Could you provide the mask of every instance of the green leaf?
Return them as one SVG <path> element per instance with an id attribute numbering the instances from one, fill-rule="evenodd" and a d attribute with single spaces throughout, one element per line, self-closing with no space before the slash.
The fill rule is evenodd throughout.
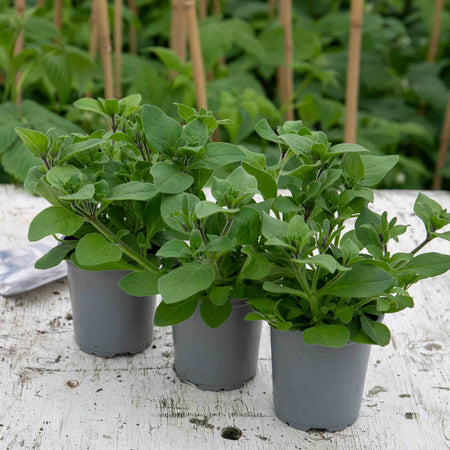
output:
<path id="1" fill-rule="evenodd" d="M 209 294 L 209 298 L 213 304 L 217 306 L 221 306 L 225 304 L 230 297 L 231 286 L 216 286 L 212 287 Z"/>
<path id="2" fill-rule="evenodd" d="M 371 187 L 379 183 L 387 174 L 397 163 L 399 159 L 398 155 L 381 156 L 367 155 L 360 155 L 364 166 L 364 177 L 361 183 L 362 185 Z"/>
<path id="3" fill-rule="evenodd" d="M 235 145 L 229 143 L 219 142 L 215 142 L 206 144 L 205 151 L 195 158 L 193 166 L 197 167 L 211 169 L 218 169 L 228 164 L 244 160 L 246 157 L 245 153 Z"/>
<path id="4" fill-rule="evenodd" d="M 236 192 L 237 191 L 239 196 L 249 195 L 253 195 L 257 193 L 258 184 L 256 178 L 245 171 L 243 167 L 239 166 L 226 178 L 231 184 Z"/>
<path id="5" fill-rule="evenodd" d="M 32 194 L 35 194 L 35 189 L 37 184 L 39 180 L 43 178 L 45 171 L 43 170 L 43 166 L 38 166 L 30 168 L 25 179 L 24 184 L 24 188 L 29 192 Z"/>
<path id="6" fill-rule="evenodd" d="M 448 232 L 438 233 L 434 233 L 434 236 L 445 240 L 450 241 L 450 231 L 446 231 Z"/>
<path id="7" fill-rule="evenodd" d="M 368 152 L 369 150 L 362 146 L 354 143 L 341 143 L 343 144 L 338 144 L 333 146 L 329 149 L 329 153 L 339 154 L 346 153 L 350 153 L 354 152 L 359 153 Z"/>
<path id="8" fill-rule="evenodd" d="M 81 185 L 82 177 L 82 173 L 79 169 L 74 166 L 70 165 L 64 166 L 56 166 L 52 168 L 47 172 L 46 177 L 48 183 L 54 187 L 64 190 L 72 184 L 76 184 Z"/>
<path id="9" fill-rule="evenodd" d="M 246 315 L 244 319 L 246 321 L 258 321 L 265 320 L 265 318 L 258 313 L 252 312 Z"/>
<path id="10" fill-rule="evenodd" d="M 34 155 L 38 157 L 42 156 L 46 154 L 47 148 L 49 142 L 47 136 L 40 132 L 25 128 L 16 127 L 15 130 L 17 134 L 22 140 L 27 149 L 31 151 Z"/>
<path id="11" fill-rule="evenodd" d="M 287 235 L 292 238 L 296 240 L 303 240 L 310 232 L 309 228 L 305 222 L 303 216 L 295 215 L 289 222 Z"/>
<path id="12" fill-rule="evenodd" d="M 62 262 L 67 256 L 75 247 L 76 243 L 63 243 L 65 244 L 60 244 L 53 248 L 43 256 L 35 262 L 34 268 L 38 269 L 45 270 L 56 266 Z"/>
<path id="13" fill-rule="evenodd" d="M 83 98 L 74 102 L 74 106 L 79 109 L 82 110 L 93 112 L 101 115 L 105 117 L 109 117 L 108 116 L 105 112 L 102 105 L 99 101 L 92 98 Z"/>
<path id="14" fill-rule="evenodd" d="M 347 306 L 343 307 L 337 307 L 335 311 L 336 316 L 342 323 L 347 324 L 352 320 L 353 316 L 353 308 L 350 306 Z"/>
<path id="15" fill-rule="evenodd" d="M 207 298 L 202 300 L 200 307 L 200 313 L 202 318 L 206 325 L 212 328 L 216 328 L 225 322 L 230 315 L 232 311 L 232 305 L 230 299 L 221 305 L 217 305 Z"/>
<path id="16" fill-rule="evenodd" d="M 77 259 L 81 265 L 90 266 L 94 266 L 106 263 L 119 261 L 122 256 L 122 251 L 118 245 L 108 242 L 102 235 L 95 233 L 90 233 L 86 235 L 78 242 L 75 253 Z"/>
<path id="17" fill-rule="evenodd" d="M 235 247 L 234 241 L 232 239 L 226 238 L 219 238 L 209 241 L 205 247 L 205 252 L 225 252 L 233 250 Z"/>
<path id="18" fill-rule="evenodd" d="M 61 234 L 65 236 L 71 236 L 80 228 L 84 221 L 82 217 L 77 216 L 61 206 L 52 206 L 42 211 L 32 220 L 28 233 L 28 239 L 32 242 L 38 241 L 44 237 L 54 234 Z"/>
<path id="19" fill-rule="evenodd" d="M 363 178 L 365 173 L 364 168 L 363 162 L 361 156 L 357 153 L 350 153 L 345 154 L 342 160 L 341 167 L 344 173 L 348 179 L 355 180 L 359 180 Z"/>
<path id="20" fill-rule="evenodd" d="M 303 333 L 304 342 L 307 344 L 314 344 L 328 347 L 337 348 L 343 347 L 348 342 L 350 335 L 349 329 L 342 325 L 330 325 L 320 324 L 306 329 Z"/>
<path id="21" fill-rule="evenodd" d="M 333 284 L 328 288 L 324 289 L 327 295 L 334 295 L 341 298 L 368 298 L 381 293 L 393 285 L 395 280 L 391 275 L 379 267 L 362 263 L 358 263 L 351 267 L 351 270 L 346 272 Z"/>
<path id="22" fill-rule="evenodd" d="M 201 219 L 212 215 L 220 212 L 226 214 L 233 214 L 239 211 L 239 209 L 229 209 L 223 208 L 216 204 L 208 201 L 199 201 L 195 206 L 195 214 L 197 218 Z"/>
<path id="23" fill-rule="evenodd" d="M 63 163 L 79 153 L 83 152 L 90 149 L 97 147 L 105 142 L 104 140 L 95 138 L 91 138 L 86 140 L 71 144 L 65 147 L 60 153 L 59 162 Z"/>
<path id="24" fill-rule="evenodd" d="M 155 312 L 154 323 L 157 326 L 168 326 L 175 325 L 184 321 L 192 315 L 196 309 L 199 301 L 197 297 L 173 304 L 168 304 L 164 302 L 160 302 Z"/>
<path id="25" fill-rule="evenodd" d="M 136 266 L 126 262 L 122 259 L 118 261 L 103 263 L 98 265 L 92 266 L 83 265 L 77 260 L 75 252 L 73 252 L 70 258 L 73 263 L 78 267 L 83 270 L 95 271 L 120 270 L 132 271 L 139 270 Z"/>
<path id="26" fill-rule="evenodd" d="M 82 186 L 78 191 L 72 194 L 60 197 L 61 199 L 68 200 L 90 200 L 95 194 L 95 188 L 93 184 L 88 184 L 83 186 Z"/>
<path id="27" fill-rule="evenodd" d="M 263 170 L 254 167 L 250 165 L 243 161 L 242 165 L 247 172 L 255 177 L 258 183 L 258 189 L 261 193 L 264 199 L 277 198 L 277 184 L 270 174 Z"/>
<path id="28" fill-rule="evenodd" d="M 349 271 L 350 269 L 339 264 L 333 256 L 326 254 L 317 254 L 319 255 L 314 255 L 305 259 L 292 259 L 292 261 L 298 264 L 302 264 L 315 265 L 323 268 L 329 272 L 329 273 L 333 273 L 337 270 L 341 271 Z"/>
<path id="29" fill-rule="evenodd" d="M 450 255 L 441 254 L 439 253 L 432 252 L 430 253 L 424 253 L 416 256 L 405 265 L 401 270 L 407 273 L 418 274 L 422 279 L 425 278 L 437 276 L 447 272 L 450 268 Z"/>
<path id="30" fill-rule="evenodd" d="M 152 47 L 149 49 L 157 55 L 157 56 L 167 68 L 176 72 L 180 74 L 185 74 L 183 75 L 189 76 L 191 71 L 189 66 L 181 61 L 177 54 L 172 50 L 168 48 L 164 47 Z"/>
<path id="31" fill-rule="evenodd" d="M 268 292 L 282 294 L 288 294 L 304 298 L 305 296 L 304 292 L 285 286 L 279 285 L 273 282 L 267 281 L 263 283 L 263 289 Z"/>
<path id="32" fill-rule="evenodd" d="M 157 162 L 151 169 L 151 173 L 156 187 L 160 192 L 168 194 L 177 194 L 182 192 L 189 188 L 194 183 L 194 178 L 188 174 L 180 172 L 173 166 L 164 162 Z"/>
<path id="33" fill-rule="evenodd" d="M 428 232 L 431 228 L 431 220 L 434 215 L 440 213 L 442 209 L 440 205 L 435 201 L 423 194 L 419 193 L 416 199 L 414 206 L 414 211 L 416 215 L 420 218 L 425 225 Z"/>
<path id="34" fill-rule="evenodd" d="M 207 127 L 200 119 L 196 118 L 187 124 L 183 127 L 182 136 L 184 140 L 184 145 L 192 147 L 203 146 L 208 142 L 209 136 L 209 132 Z"/>
<path id="35" fill-rule="evenodd" d="M 277 238 L 281 240 L 287 236 L 288 232 L 288 224 L 265 213 L 263 213 L 262 228 L 262 232 L 263 236 L 267 239 L 273 238 Z"/>
<path id="36" fill-rule="evenodd" d="M 286 144 L 296 155 L 300 156 L 300 155 L 308 157 L 312 156 L 311 155 L 311 151 L 312 141 L 306 137 L 295 134 L 289 133 L 290 134 L 285 134 L 281 136 L 281 137 Z"/>
<path id="37" fill-rule="evenodd" d="M 215 275 L 213 270 L 209 265 L 193 263 L 175 269 L 160 278 L 158 285 L 160 293 L 164 302 L 169 304 L 179 302 L 207 289 L 213 283 Z"/>
<path id="38" fill-rule="evenodd" d="M 284 141 L 273 131 L 268 122 L 266 119 L 261 119 L 255 126 L 255 130 L 258 135 L 264 139 L 272 142 L 279 143 L 283 143 Z"/>
<path id="39" fill-rule="evenodd" d="M 380 322 L 374 321 L 370 319 L 363 315 L 360 317 L 361 325 L 363 330 L 366 334 L 371 339 L 377 344 L 381 346 L 385 346 L 389 344 L 390 340 L 390 331 L 385 325 Z"/>
<path id="40" fill-rule="evenodd" d="M 119 281 L 119 285 L 123 291 L 132 296 L 139 297 L 144 297 L 157 295 L 159 293 L 158 288 L 158 281 L 162 274 L 161 272 L 138 271 L 140 272 L 133 272 L 126 275 Z"/>
<path id="41" fill-rule="evenodd" d="M 188 258 L 192 256 L 192 251 L 188 245 L 185 241 L 177 240 L 170 240 L 164 244 L 158 251 L 155 255 L 165 258 Z"/>
<path id="42" fill-rule="evenodd" d="M 130 182 L 121 184 L 114 187 L 110 191 L 108 197 L 103 200 L 110 200 L 108 201 L 117 200 L 137 200 L 146 201 L 151 199 L 157 195 L 158 191 L 155 186 L 151 183 L 135 181 Z"/>
<path id="43" fill-rule="evenodd" d="M 178 121 L 168 116 L 158 107 L 150 105 L 144 105 L 142 111 L 142 117 L 146 139 L 154 149 L 160 152 L 164 152 L 169 147 L 175 147 L 182 133 L 182 126 Z"/>
<path id="44" fill-rule="evenodd" d="M 242 268 L 241 273 L 242 277 L 252 280 L 260 280 L 265 277 L 270 273 L 271 267 L 271 263 L 261 254 L 256 252 L 249 247 L 242 248 L 242 253 L 246 254 L 247 258 Z"/>

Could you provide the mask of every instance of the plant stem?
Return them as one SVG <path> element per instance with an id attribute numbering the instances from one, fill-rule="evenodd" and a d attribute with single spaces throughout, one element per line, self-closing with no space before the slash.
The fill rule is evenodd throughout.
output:
<path id="1" fill-rule="evenodd" d="M 431 241 L 433 238 L 428 233 L 424 241 L 420 244 L 414 249 L 410 252 L 414 255 L 415 254 Z"/>
<path id="2" fill-rule="evenodd" d="M 146 260 L 144 257 L 126 244 L 119 240 L 117 243 L 125 254 L 134 260 L 138 263 L 144 268 L 149 271 L 155 272 L 159 271 L 159 269 Z M 87 219 L 100 233 L 104 235 L 107 239 L 116 243 L 116 239 L 114 233 L 105 226 L 95 218 L 88 216 Z"/>

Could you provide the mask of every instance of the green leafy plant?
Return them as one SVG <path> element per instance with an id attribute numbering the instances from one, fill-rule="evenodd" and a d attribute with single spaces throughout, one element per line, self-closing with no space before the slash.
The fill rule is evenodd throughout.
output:
<path id="1" fill-rule="evenodd" d="M 185 317 L 186 312 L 194 303 L 191 297 L 203 291 L 212 292 L 211 301 L 202 302 L 202 314 L 209 325 L 217 326 L 225 320 L 232 306 L 228 299 L 231 289 L 240 287 L 232 278 L 242 270 L 240 281 L 250 276 L 245 264 L 245 256 L 239 252 L 239 245 L 254 236 L 248 229 L 247 217 L 258 224 L 259 214 L 249 206 L 257 190 L 257 180 L 239 166 L 224 180 L 213 178 L 213 195 L 220 200 L 216 203 L 206 201 L 203 187 L 217 169 L 240 162 L 247 157 L 247 152 L 232 144 L 210 141 L 210 136 L 221 122 L 204 110 L 199 111 L 184 105 L 178 105 L 180 116 L 185 119 L 185 126 L 152 105 L 140 106 L 140 95 L 131 95 L 119 101 L 87 98 L 77 101 L 75 107 L 102 115 L 109 121 L 110 130 L 97 130 L 89 136 L 77 133 L 69 136 L 56 136 L 51 130 L 45 134 L 31 129 L 15 128 L 24 144 L 42 164 L 31 169 L 26 180 L 26 187 L 49 201 L 52 205 L 37 215 L 30 225 L 29 238 L 33 242 L 49 235 L 64 235 L 56 247 L 35 263 L 37 268 L 50 268 L 68 257 L 79 267 L 90 270 L 125 269 L 134 271 L 122 280 L 121 285 L 125 291 L 138 296 L 161 293 L 164 301 L 157 314 L 159 323 L 175 323 Z M 208 290 L 214 280 L 215 286 Z"/>
<path id="2" fill-rule="evenodd" d="M 350 340 L 368 344 L 388 345 L 390 338 L 389 328 L 381 322 L 384 314 L 397 312 L 414 304 L 407 290 L 411 285 L 422 279 L 439 275 L 450 269 L 450 256 L 437 253 L 417 253 L 434 238 L 450 239 L 449 232 L 438 232 L 450 222 L 450 214 L 434 201 L 422 194 L 418 195 L 414 208 L 417 215 L 425 224 L 426 234 L 423 242 L 409 253 L 393 253 L 388 244 L 406 232 L 407 226 L 397 224 L 397 218 L 388 219 L 386 211 L 379 216 L 366 207 L 374 199 L 371 187 L 378 183 L 397 162 L 397 156 L 373 156 L 364 148 L 355 144 L 340 144 L 332 146 L 323 133 L 310 131 L 299 121 L 285 123 L 275 134 L 265 122 L 258 124 L 257 130 L 263 138 L 279 143 L 282 157 L 278 165 L 284 167 L 279 173 L 291 195 L 278 195 L 271 204 L 272 215 L 263 212 L 260 243 L 253 250 L 261 262 L 261 266 L 272 265 L 271 274 L 262 285 L 262 290 L 248 301 L 258 312 L 247 315 L 247 320 L 267 320 L 272 327 L 283 330 L 302 330 L 305 342 L 340 348 Z M 348 227 L 350 219 L 356 219 L 353 226 Z"/>

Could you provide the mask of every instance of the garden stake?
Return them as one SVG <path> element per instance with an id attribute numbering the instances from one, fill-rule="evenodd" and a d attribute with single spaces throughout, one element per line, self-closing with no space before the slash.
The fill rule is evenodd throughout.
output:
<path id="1" fill-rule="evenodd" d="M 346 94 L 346 115 L 344 137 L 345 142 L 353 143 L 356 142 L 357 126 L 358 99 L 359 85 L 360 58 L 361 48 L 361 36 L 363 17 L 363 0 L 351 0 L 351 10 L 349 47 L 347 67 Z"/>
<path id="2" fill-rule="evenodd" d="M 442 188 L 442 178 L 441 171 L 445 165 L 447 157 L 447 155 L 450 139 L 450 96 L 449 96 L 442 130 L 437 162 L 436 166 L 435 175 L 432 188 L 435 190 L 438 190 Z"/>
<path id="3" fill-rule="evenodd" d="M 430 43 L 427 55 L 427 62 L 431 63 L 435 61 L 438 50 L 439 42 L 439 36 L 441 24 L 441 20 L 444 4 L 444 0 L 436 0 L 435 3 L 434 15 L 433 22 L 430 39 Z"/>
<path id="4" fill-rule="evenodd" d="M 97 0 L 97 4 L 99 16 L 100 47 L 101 56 L 102 60 L 104 77 L 104 94 L 106 99 L 114 97 L 113 78 L 111 54 L 111 46 L 109 25 L 108 16 L 108 7 L 107 0 Z"/>
<path id="5" fill-rule="evenodd" d="M 62 28 L 62 9 L 63 5 L 62 4 L 62 0 L 54 0 L 54 23 L 57 30 L 61 32 Z"/>
<path id="6" fill-rule="evenodd" d="M 178 57 L 184 63 L 186 59 L 186 24 L 183 5 L 183 0 L 172 0 L 171 11 L 171 23 L 170 46 L 172 50 Z M 170 71 L 170 76 L 172 80 L 176 74 L 174 71 Z"/>
<path id="7" fill-rule="evenodd" d="M 193 68 L 194 81 L 196 94 L 197 109 L 203 108 L 207 109 L 206 87 L 204 69 L 200 40 L 199 36 L 197 18 L 195 8 L 195 0 L 185 0 L 185 11 L 187 20 L 189 39 L 190 51 Z"/>
<path id="8" fill-rule="evenodd" d="M 122 0 L 114 0 L 114 48 L 115 54 L 114 65 L 115 63 L 114 81 L 115 85 L 114 90 L 115 97 L 119 99 L 122 97 L 121 88 L 121 75 L 122 53 Z"/>
<path id="9" fill-rule="evenodd" d="M 293 51 L 292 28 L 292 0 L 280 0 L 279 5 L 279 21 L 284 31 L 284 65 L 278 68 L 278 81 L 280 100 L 280 105 L 282 109 L 286 109 L 286 120 L 294 120 L 294 112 L 291 105 L 293 93 L 293 82 L 292 59 Z"/>
<path id="10" fill-rule="evenodd" d="M 199 0 L 199 13 L 200 19 L 204 19 L 207 16 L 209 4 L 209 0 Z"/>
<path id="11" fill-rule="evenodd" d="M 93 0 L 91 9 L 90 20 L 90 26 L 91 28 L 90 32 L 89 53 L 91 61 L 94 62 L 96 58 L 96 55 L 98 47 L 99 40 L 98 7 L 97 0 Z"/>

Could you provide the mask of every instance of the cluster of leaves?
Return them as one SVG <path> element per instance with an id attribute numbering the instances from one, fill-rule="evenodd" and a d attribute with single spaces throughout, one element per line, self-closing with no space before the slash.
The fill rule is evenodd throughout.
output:
<path id="1" fill-rule="evenodd" d="M 426 236 L 421 244 L 407 253 L 391 253 L 388 244 L 406 232 L 407 226 L 397 224 L 396 217 L 389 220 L 386 211 L 380 216 L 366 207 L 374 199 L 371 187 L 378 183 L 396 164 L 398 156 L 369 156 L 366 149 L 356 144 L 339 144 L 331 147 L 324 133 L 310 131 L 300 122 L 288 122 L 275 133 L 263 121 L 256 129 L 263 138 L 279 143 L 285 154 L 280 175 L 286 177 L 285 184 L 291 195 L 279 195 L 271 202 L 273 215 L 263 214 L 260 243 L 265 249 L 257 252 L 276 268 L 267 273 L 260 297 L 250 298 L 249 302 L 257 312 L 249 315 L 248 320 L 266 320 L 275 328 L 285 330 L 304 330 L 304 339 L 306 343 L 340 347 L 351 341 L 386 346 L 390 340 L 390 331 L 381 321 L 384 314 L 397 312 L 407 307 L 413 307 L 413 301 L 406 289 L 421 279 L 439 275 L 450 269 L 450 256 L 437 253 L 416 253 L 437 236 L 450 241 L 450 232 L 437 232 L 450 223 L 450 214 L 437 203 L 422 194 L 418 195 L 414 208 L 417 215 L 425 224 Z M 357 218 L 350 230 L 346 226 L 351 218 Z"/>
<path id="2" fill-rule="evenodd" d="M 268 161 L 264 155 L 230 143 L 211 142 L 211 136 L 220 124 L 227 124 L 206 111 L 178 104 L 178 111 L 184 126 L 153 105 L 140 106 L 141 96 L 131 95 L 119 101 L 87 98 L 77 101 L 75 107 L 105 116 L 110 125 L 110 131 L 98 130 L 89 135 L 58 136 L 51 130 L 46 134 L 23 128 L 15 129 L 26 146 L 42 163 L 29 171 L 26 181 L 27 188 L 44 197 L 53 205 L 37 215 L 30 226 L 29 239 L 35 241 L 49 235 L 65 235 L 56 247 L 36 263 L 37 268 L 49 268 L 66 258 L 86 270 L 127 269 L 132 271 L 118 283 L 129 294 L 139 296 L 161 294 L 163 300 L 156 311 L 155 323 L 160 326 L 175 324 L 187 319 L 199 305 L 202 318 L 209 327 L 218 327 L 231 313 L 233 298 L 246 299 L 255 310 L 246 320 L 266 320 L 275 328 L 286 330 L 303 330 L 306 343 L 339 347 L 350 341 L 386 345 L 390 338 L 389 330 L 380 320 L 384 314 L 414 306 L 407 289 L 418 280 L 441 274 L 450 269 L 450 256 L 433 253 L 415 254 L 436 237 L 450 240 L 449 232 L 438 232 L 450 222 L 450 214 L 421 193 L 415 203 L 415 211 L 425 224 L 426 236 L 423 243 L 409 253 L 391 253 L 388 244 L 406 232 L 406 226 L 366 208 L 373 199 L 372 188 L 397 164 L 398 156 L 374 156 L 357 144 L 331 145 L 323 132 L 310 131 L 301 121 L 287 121 L 274 132 L 265 119 L 257 124 L 256 131 L 261 138 L 276 145 L 278 153 L 275 161 Z M 217 172 L 225 166 L 232 167 L 226 177 L 218 177 Z M 279 184 L 286 186 L 291 195 L 278 195 Z M 345 233 L 345 226 L 356 217 L 355 227 Z M 204 188 L 209 180 L 211 197 L 207 197 Z"/>
<path id="3" fill-rule="evenodd" d="M 64 236 L 56 247 L 36 262 L 36 267 L 42 269 L 53 267 L 68 257 L 79 267 L 89 270 L 108 270 L 125 269 L 133 271 L 120 282 L 125 291 L 137 296 L 162 294 L 164 301 L 157 310 L 156 323 L 162 325 L 183 320 L 193 313 L 201 295 L 202 300 L 201 312 L 205 322 L 214 327 L 220 325 L 231 312 L 230 295 L 246 297 L 245 278 L 253 279 L 239 248 L 254 241 L 258 236 L 250 227 L 259 218 L 253 198 L 257 191 L 257 180 L 241 167 L 236 167 L 225 180 L 213 177 L 214 170 L 246 160 L 249 152 L 230 143 L 210 142 L 210 136 L 223 121 L 217 120 L 208 112 L 179 104 L 179 114 L 186 122 L 184 126 L 153 105 L 140 106 L 141 96 L 134 94 L 121 100 L 81 99 L 74 104 L 77 108 L 103 115 L 110 125 L 110 131 L 98 130 L 89 135 L 74 133 L 69 136 L 57 136 L 52 129 L 45 134 L 27 128 L 16 128 L 16 132 L 40 164 L 30 169 L 25 182 L 27 189 L 47 199 L 53 205 L 38 214 L 30 225 L 29 240 L 36 241 L 46 236 L 60 234 Z M 212 178 L 212 193 L 218 202 L 207 202 L 202 188 Z"/>
<path id="4" fill-rule="evenodd" d="M 433 64 L 425 63 L 433 14 L 434 3 L 427 0 L 389 0 L 381 2 L 368 0 L 366 4 L 363 29 L 359 126 L 358 135 L 359 143 L 372 150 L 375 155 L 401 154 L 399 163 L 383 182 L 385 187 L 406 188 L 426 188 L 430 186 L 449 86 L 448 60 L 443 59 Z M 207 89 L 209 106 L 217 118 L 233 120 L 221 128 L 222 140 L 260 150 L 261 142 L 253 132 L 255 124 L 265 117 L 273 124 L 279 123 L 284 108 L 279 106 L 275 69 L 283 62 L 283 33 L 275 14 L 270 14 L 267 0 L 253 0 L 243 3 L 238 0 L 221 1 L 222 16 L 211 15 L 200 22 L 200 35 L 205 66 L 208 76 Z M 16 94 L 15 75 L 20 69 L 25 97 L 42 103 L 76 123 L 88 132 L 95 130 L 102 122 L 96 115 L 71 108 L 71 102 L 88 91 L 99 97 L 104 92 L 100 61 L 91 62 L 87 53 L 90 33 L 90 2 L 75 0 L 64 5 L 62 33 L 54 28 L 52 2 L 46 2 L 45 7 L 28 8 L 23 20 L 19 20 L 7 1 L 0 0 L 0 24 L 4 31 L 0 39 L 0 70 L 6 77 L 3 92 L 4 100 L 14 100 Z M 345 82 L 349 23 L 348 3 L 337 0 L 311 1 L 294 2 L 293 26 L 295 87 L 291 105 L 309 128 L 324 129 L 335 143 L 343 139 Z M 158 0 L 140 0 L 138 18 L 124 5 L 124 51 L 128 48 L 128 25 L 133 24 L 138 30 L 139 55 L 123 53 L 122 90 L 125 94 L 140 93 L 144 101 L 158 106 L 171 115 L 175 114 L 174 102 L 191 105 L 195 103 L 191 64 L 183 62 L 169 49 L 170 2 Z M 450 13 L 447 5 L 444 9 L 440 37 L 440 53 L 444 55 L 450 43 Z M 13 50 L 20 29 L 25 29 L 25 50 L 15 57 Z M 277 147 L 268 142 L 262 150 L 269 160 L 276 160 Z M 12 173 L 9 166 L 5 167 L 18 181 L 22 181 L 27 165 Z M 443 169 L 444 187 L 450 178 L 449 164 Z"/>

